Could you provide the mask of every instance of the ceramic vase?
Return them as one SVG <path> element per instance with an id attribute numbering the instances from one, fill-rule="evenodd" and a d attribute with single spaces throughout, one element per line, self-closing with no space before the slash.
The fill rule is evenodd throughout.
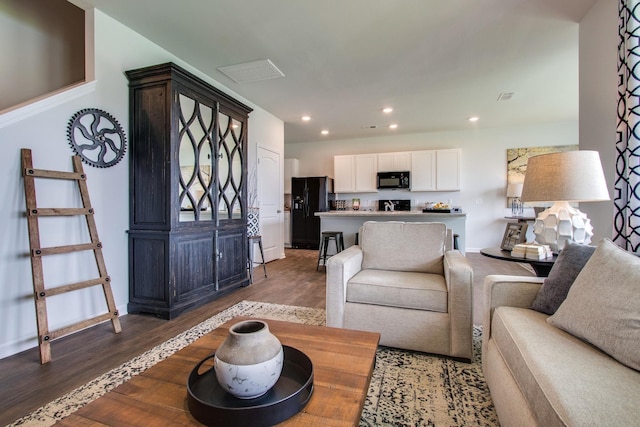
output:
<path id="1" fill-rule="evenodd" d="M 279 378 L 282 371 L 284 356 L 282 345 L 276 336 L 271 333 L 266 322 L 255 320 L 248 320 L 233 325 L 229 330 L 229 335 L 217 350 L 214 359 L 214 366 L 216 377 L 221 387 L 234 396 L 241 399 L 252 399 L 262 396 L 272 388 Z"/>

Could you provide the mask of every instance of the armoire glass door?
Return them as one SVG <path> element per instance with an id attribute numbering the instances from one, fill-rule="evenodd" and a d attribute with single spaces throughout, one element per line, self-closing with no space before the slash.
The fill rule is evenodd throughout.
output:
<path id="1" fill-rule="evenodd" d="M 223 113 L 219 113 L 218 116 L 218 188 L 218 220 L 242 219 L 245 208 L 242 199 L 243 176 L 242 172 L 244 159 L 243 158 L 242 142 L 244 130 L 243 123 Z"/>
<path id="2" fill-rule="evenodd" d="M 179 182 L 180 221 L 211 221 L 213 217 L 212 212 L 215 207 L 215 199 L 211 191 L 214 181 L 213 136 L 215 132 L 215 118 L 214 109 L 180 93 L 179 98 L 179 135 L 180 139 L 179 152 L 179 163 L 180 167 Z"/>

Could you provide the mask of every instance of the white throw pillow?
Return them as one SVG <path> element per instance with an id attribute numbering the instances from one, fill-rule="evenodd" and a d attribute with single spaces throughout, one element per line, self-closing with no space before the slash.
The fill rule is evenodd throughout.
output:
<path id="1" fill-rule="evenodd" d="M 554 314 L 547 319 L 549 323 L 596 346 L 625 365 L 640 371 L 640 258 L 620 248 L 608 239 L 604 239 L 576 278 L 565 300 Z"/>

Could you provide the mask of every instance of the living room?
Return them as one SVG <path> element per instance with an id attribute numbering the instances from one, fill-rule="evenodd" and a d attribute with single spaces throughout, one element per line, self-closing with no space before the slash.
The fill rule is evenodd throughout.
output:
<path id="1" fill-rule="evenodd" d="M 571 53 L 575 66 L 576 115 L 534 124 L 488 128 L 470 125 L 469 130 L 440 131 L 349 139 L 325 139 L 320 143 L 285 143 L 285 122 L 157 44 L 98 9 L 90 10 L 95 58 L 95 80 L 88 89 L 76 88 L 71 96 L 50 107 L 45 106 L 24 115 L 3 115 L 0 130 L 0 138 L 3 142 L 2 171 L 5 181 L 3 194 L 8 206 L 0 215 L 5 227 L 0 248 L 2 267 L 0 277 L 6 288 L 0 299 L 4 321 L 1 327 L 0 357 L 4 358 L 37 345 L 32 293 L 27 226 L 23 215 L 24 203 L 19 153 L 22 147 L 32 148 L 36 167 L 63 171 L 70 165 L 66 129 L 69 117 L 82 108 L 93 107 L 106 109 L 128 130 L 129 105 L 127 81 L 123 71 L 169 61 L 175 62 L 252 107 L 249 130 L 249 159 L 255 159 L 258 145 L 280 152 L 283 158 L 298 158 L 303 175 L 332 175 L 332 155 L 438 148 L 461 148 L 463 191 L 441 195 L 468 212 L 466 252 L 476 252 L 481 248 L 499 245 L 505 225 L 506 150 L 510 148 L 578 144 L 580 148 L 599 151 L 611 193 L 615 166 L 615 122 L 617 20 L 613 1 L 601 1 L 573 2 L 584 14 L 567 29 L 575 43 Z M 128 276 L 127 231 L 129 227 L 128 170 L 126 159 L 110 169 L 87 168 L 93 202 L 118 309 L 125 314 L 128 300 Z M 591 219 L 595 230 L 594 241 L 610 236 L 613 225 L 612 203 L 587 203 L 580 207 Z M 95 313 L 91 298 L 70 301 L 69 306 L 82 307 L 75 310 L 65 308 L 55 309 L 51 314 L 59 324 Z M 84 265 L 52 266 L 54 275 L 63 276 L 63 270 L 84 272 Z M 70 190 L 49 197 L 74 201 L 74 196 Z M 54 232 L 44 237 L 51 241 L 65 240 L 64 233 Z M 72 237 L 82 236 L 80 223 L 71 231 Z M 469 102 L 460 98 L 460 105 Z"/>

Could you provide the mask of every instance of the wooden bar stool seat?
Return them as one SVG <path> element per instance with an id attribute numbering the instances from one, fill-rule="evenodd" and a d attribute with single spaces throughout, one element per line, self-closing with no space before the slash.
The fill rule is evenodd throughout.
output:
<path id="1" fill-rule="evenodd" d="M 261 235 L 255 235 L 253 236 L 248 236 L 248 240 L 249 244 L 248 246 L 249 254 L 249 268 L 248 266 L 250 283 L 253 283 L 253 268 L 254 264 L 260 264 L 263 266 L 264 276 L 267 277 L 266 265 L 264 257 L 263 247 L 261 237 Z M 261 261 L 259 262 L 254 262 L 254 245 L 256 242 L 259 246 Z"/>
<path id="2" fill-rule="evenodd" d="M 336 254 L 344 250 L 344 244 L 343 233 L 340 231 L 325 231 L 321 233 L 321 237 L 319 250 L 318 257 L 317 268 L 318 272 L 321 265 L 326 267 L 326 263 L 327 259 Z M 330 241 L 334 241 L 336 252 L 333 254 L 328 254 L 328 246 Z"/>

